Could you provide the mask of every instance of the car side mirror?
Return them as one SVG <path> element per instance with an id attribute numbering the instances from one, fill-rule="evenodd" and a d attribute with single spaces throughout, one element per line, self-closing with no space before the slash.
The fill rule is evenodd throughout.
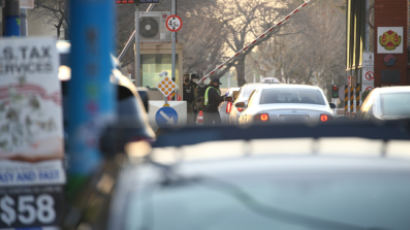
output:
<path id="1" fill-rule="evenodd" d="M 329 103 L 330 108 L 332 109 L 336 109 L 336 105 L 333 103 Z"/>
<path id="2" fill-rule="evenodd" d="M 239 95 L 239 91 L 233 91 L 233 97 L 234 99 L 238 98 Z"/>
<path id="3" fill-rule="evenodd" d="M 138 89 L 138 93 L 143 103 L 145 109 L 148 114 L 149 111 L 149 98 L 148 91 L 145 89 L 140 89 L 142 88 Z"/>
<path id="4" fill-rule="evenodd" d="M 242 108 L 243 109 L 247 107 L 246 103 L 244 102 L 237 102 L 236 104 L 235 102 L 235 107 L 238 108 Z"/>

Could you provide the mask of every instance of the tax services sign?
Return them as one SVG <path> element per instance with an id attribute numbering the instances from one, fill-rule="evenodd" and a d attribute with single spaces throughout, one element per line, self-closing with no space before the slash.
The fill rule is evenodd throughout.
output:
<path id="1" fill-rule="evenodd" d="M 58 78 L 59 57 L 56 48 L 56 40 L 52 38 L 5 38 L 0 40 L 0 229 L 41 228 L 53 228 L 57 226 L 62 217 L 60 212 L 63 200 L 63 186 L 66 180 L 62 162 L 64 152 L 63 139 L 62 104 L 60 85 Z"/>

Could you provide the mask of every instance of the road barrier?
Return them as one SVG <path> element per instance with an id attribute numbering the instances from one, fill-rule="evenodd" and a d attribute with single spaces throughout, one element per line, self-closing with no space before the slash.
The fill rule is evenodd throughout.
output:
<path id="1" fill-rule="evenodd" d="M 297 14 L 300 10 L 308 5 L 311 1 L 312 0 L 305 0 L 305 2 L 304 3 L 300 5 L 290 13 L 284 17 L 278 22 L 268 29 L 263 33 L 260 35 L 253 41 L 240 50 L 227 60 L 221 64 L 219 65 L 210 72 L 201 78 L 200 82 L 206 81 L 205 80 L 213 75 L 219 71 L 225 66 L 229 65 L 229 64 L 234 62 L 239 56 L 244 55 L 245 55 L 251 51 L 254 47 L 258 45 L 262 42 L 266 40 L 276 32 L 275 29 L 287 22 L 293 15 Z"/>

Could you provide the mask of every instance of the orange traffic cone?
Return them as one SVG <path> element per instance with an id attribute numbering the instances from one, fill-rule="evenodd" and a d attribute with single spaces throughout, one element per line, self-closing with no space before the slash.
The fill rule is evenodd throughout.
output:
<path id="1" fill-rule="evenodd" d="M 201 109 L 198 113 L 196 121 L 196 124 L 203 124 L 204 123 L 204 119 L 203 112 Z"/>

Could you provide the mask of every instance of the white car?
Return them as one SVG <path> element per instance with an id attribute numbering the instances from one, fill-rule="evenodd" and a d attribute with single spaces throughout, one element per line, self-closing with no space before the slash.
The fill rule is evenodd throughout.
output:
<path id="1" fill-rule="evenodd" d="M 369 95 L 366 98 L 361 107 L 359 116 L 366 119 L 387 120 L 407 118 L 410 118 L 410 86 L 395 86 L 389 87 L 377 88 L 371 91 Z"/>
<path id="2" fill-rule="evenodd" d="M 234 100 L 232 108 L 229 113 L 229 123 L 233 124 L 237 124 L 240 116 L 244 109 L 243 107 L 238 107 L 234 105 L 239 104 L 243 103 L 247 104 L 249 97 L 254 90 L 260 87 L 262 87 L 267 84 L 259 83 L 250 83 L 242 86 L 239 93 L 238 97 Z"/>
<path id="3" fill-rule="evenodd" d="M 318 86 L 296 85 L 289 85 L 281 84 L 279 85 L 265 85 L 254 90 L 251 95 L 248 103 L 239 103 L 235 104 L 236 107 L 244 109 L 239 118 L 239 123 L 241 124 L 257 122 L 312 122 L 326 122 L 333 117 L 334 113 L 332 108 L 334 108 L 334 104 L 329 104 L 322 90 Z"/>

